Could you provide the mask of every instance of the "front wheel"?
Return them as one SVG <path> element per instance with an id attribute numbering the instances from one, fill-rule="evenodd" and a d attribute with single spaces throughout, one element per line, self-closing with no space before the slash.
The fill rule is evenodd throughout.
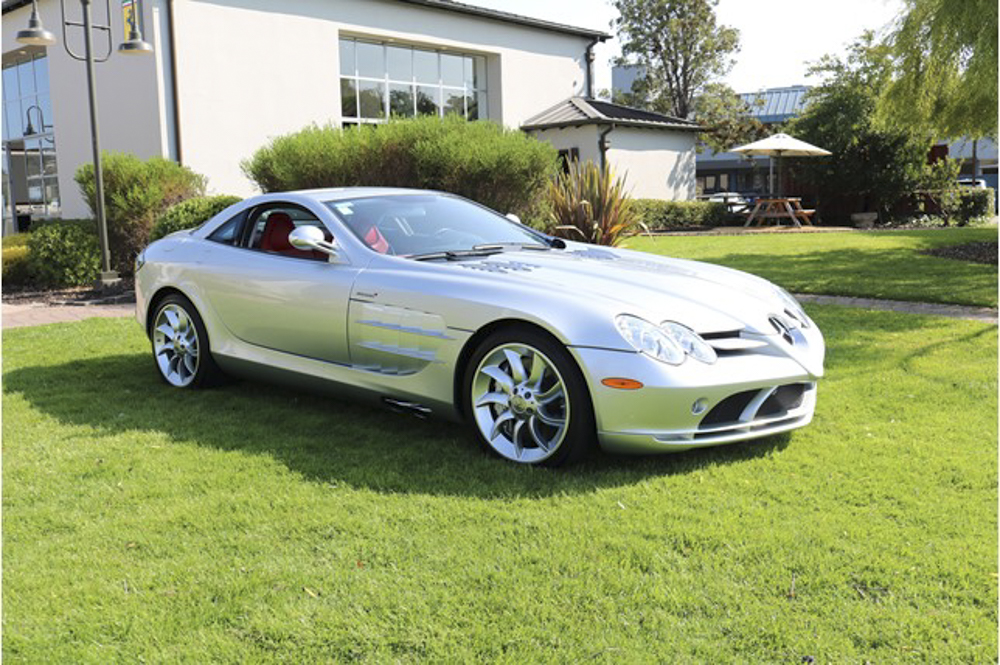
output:
<path id="1" fill-rule="evenodd" d="M 488 450 L 516 463 L 551 466 L 574 462 L 584 457 L 595 435 L 593 411 L 585 381 L 571 356 L 563 346 L 540 332 L 526 328 L 513 328 L 495 332 L 484 341 L 470 359 L 464 382 L 464 411 L 480 442 Z"/>
<path id="2" fill-rule="evenodd" d="M 210 354 L 207 331 L 194 305 L 186 298 L 178 294 L 173 294 L 166 297 L 158 304 L 151 333 L 151 339 L 155 363 L 162 379 L 171 386 L 178 388 L 198 388 L 207 387 L 217 382 L 223 376 Z"/>

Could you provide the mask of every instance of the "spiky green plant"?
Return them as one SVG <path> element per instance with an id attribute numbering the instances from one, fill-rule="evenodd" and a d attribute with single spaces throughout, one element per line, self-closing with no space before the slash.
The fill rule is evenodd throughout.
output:
<path id="1" fill-rule="evenodd" d="M 571 164 L 568 172 L 561 174 L 550 183 L 547 194 L 551 208 L 551 232 L 558 237 L 609 246 L 617 245 L 623 238 L 641 227 L 639 212 L 626 192 L 625 177 L 617 177 L 607 164 L 600 168 L 590 160 L 583 164 L 576 161 Z"/>

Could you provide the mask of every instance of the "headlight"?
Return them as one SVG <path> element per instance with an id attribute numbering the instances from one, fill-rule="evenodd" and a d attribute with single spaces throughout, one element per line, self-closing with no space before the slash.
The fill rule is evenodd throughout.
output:
<path id="1" fill-rule="evenodd" d="M 717 360 L 717 355 L 714 349 L 710 346 L 695 332 L 683 325 L 673 322 L 665 322 L 660 325 L 687 354 L 704 363 L 711 364 Z"/>
<path id="2" fill-rule="evenodd" d="M 668 364 L 680 365 L 688 354 L 704 363 L 714 363 L 717 357 L 714 350 L 695 332 L 678 323 L 668 322 L 658 326 L 638 317 L 623 314 L 616 317 L 616 324 L 624 339 L 636 350 Z"/>
<path id="3" fill-rule="evenodd" d="M 792 295 L 782 288 L 774 285 L 775 290 L 785 309 L 788 314 L 798 321 L 802 328 L 807 328 L 810 326 L 810 320 L 804 311 L 801 305 Z"/>
<path id="4" fill-rule="evenodd" d="M 679 365 L 685 360 L 685 354 L 683 348 L 670 336 L 663 330 L 649 322 L 637 317 L 623 314 L 616 317 L 616 324 L 620 333 L 629 344 L 638 351 L 663 362 L 674 365 Z"/>

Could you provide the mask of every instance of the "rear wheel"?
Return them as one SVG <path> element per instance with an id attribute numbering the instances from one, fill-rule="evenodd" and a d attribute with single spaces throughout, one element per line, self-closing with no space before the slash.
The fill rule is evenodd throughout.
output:
<path id="1" fill-rule="evenodd" d="M 171 386 L 178 388 L 204 388 L 216 383 L 223 375 L 211 357 L 206 329 L 194 305 L 186 298 L 178 294 L 171 294 L 158 303 L 151 333 L 151 339 L 155 363 L 162 379 Z"/>
<path id="2" fill-rule="evenodd" d="M 470 360 L 464 381 L 465 413 L 480 442 L 487 450 L 517 463 L 551 466 L 574 462 L 584 457 L 594 438 L 595 430 L 593 412 L 586 384 L 572 357 L 562 345 L 539 332 L 528 328 L 511 328 L 491 334 L 480 346 Z"/>

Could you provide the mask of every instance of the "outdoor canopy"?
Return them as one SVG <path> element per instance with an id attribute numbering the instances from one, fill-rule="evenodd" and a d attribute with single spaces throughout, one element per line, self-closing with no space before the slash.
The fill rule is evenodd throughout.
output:
<path id="1" fill-rule="evenodd" d="M 761 140 L 731 149 L 730 151 L 748 156 L 767 156 L 780 158 L 784 156 L 797 157 L 806 157 L 827 156 L 833 153 L 792 137 L 782 132 Z M 773 173 L 769 180 L 771 192 L 773 196 Z M 781 174 L 779 161 L 779 179 Z"/>

